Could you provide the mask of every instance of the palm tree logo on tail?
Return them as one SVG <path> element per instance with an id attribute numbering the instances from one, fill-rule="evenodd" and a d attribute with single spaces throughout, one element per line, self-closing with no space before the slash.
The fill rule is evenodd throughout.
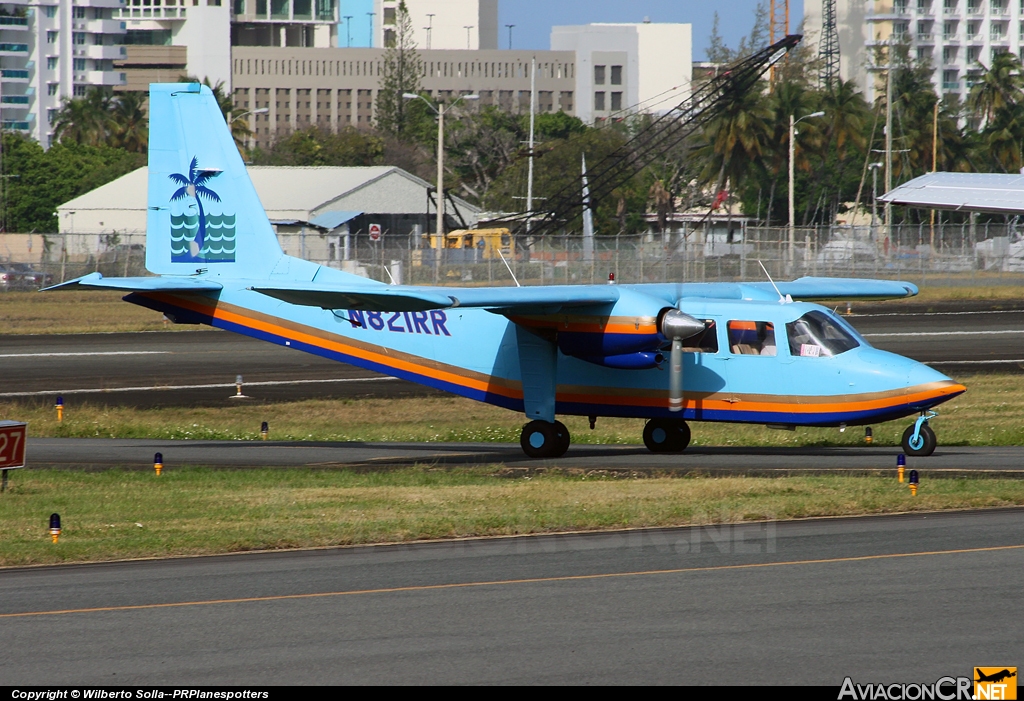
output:
<path id="1" fill-rule="evenodd" d="M 192 158 L 187 175 L 174 173 L 167 177 L 180 186 L 169 199 L 173 202 L 194 199 L 198 210 L 198 218 L 188 212 L 171 216 L 172 262 L 233 262 L 235 258 L 235 215 L 207 215 L 202 202 L 221 203 L 220 195 L 205 185 L 221 171 L 199 170 L 197 157 Z"/>

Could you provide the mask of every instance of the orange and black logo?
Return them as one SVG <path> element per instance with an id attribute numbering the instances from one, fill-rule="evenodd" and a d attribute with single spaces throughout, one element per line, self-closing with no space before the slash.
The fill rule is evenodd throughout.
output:
<path id="1" fill-rule="evenodd" d="M 974 698 L 978 701 L 987 701 L 992 700 L 1007 701 L 1017 699 L 1017 667 L 974 667 Z"/>

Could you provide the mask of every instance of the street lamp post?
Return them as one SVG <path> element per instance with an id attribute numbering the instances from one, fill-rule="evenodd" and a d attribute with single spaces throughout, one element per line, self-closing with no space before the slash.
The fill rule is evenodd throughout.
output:
<path id="1" fill-rule="evenodd" d="M 257 114 L 264 114 L 269 112 L 269 108 L 263 108 L 255 109 L 244 112 L 232 118 L 230 115 L 226 116 L 226 120 L 230 130 L 233 122 L 242 120 L 244 118 L 250 115 Z M 257 135 L 258 133 L 258 126 L 257 128 Z"/>
<path id="2" fill-rule="evenodd" d="M 439 282 L 440 260 L 441 254 L 444 249 L 444 217 L 445 207 L 443 177 L 444 141 L 444 115 L 463 100 L 479 100 L 479 95 L 464 95 L 454 100 L 446 109 L 442 101 L 438 99 L 436 108 L 422 95 L 410 93 L 403 93 L 403 100 L 422 99 L 438 117 L 437 173 L 437 205 L 435 259 L 435 282 Z"/>
<path id="3" fill-rule="evenodd" d="M 789 144 L 788 201 L 789 213 L 787 266 L 789 274 L 792 274 L 795 261 L 795 223 L 794 172 L 796 124 L 806 119 L 824 116 L 825 112 L 819 111 L 796 119 L 792 113 L 789 117 Z"/>

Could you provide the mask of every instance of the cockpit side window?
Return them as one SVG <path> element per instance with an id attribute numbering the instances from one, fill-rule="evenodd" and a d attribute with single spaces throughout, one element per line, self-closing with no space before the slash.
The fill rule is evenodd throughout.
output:
<path id="1" fill-rule="evenodd" d="M 704 327 L 704 331 L 693 336 L 683 340 L 683 348 L 684 352 L 697 353 L 717 353 L 719 349 L 717 334 L 717 325 L 715 321 L 711 319 L 703 319 Z"/>
<path id="2" fill-rule="evenodd" d="M 771 322 L 755 321 L 729 321 L 727 326 L 728 330 L 730 348 L 733 354 L 748 355 L 775 356 L 777 351 L 774 330 L 774 326 Z"/>
<path id="3" fill-rule="evenodd" d="M 805 357 L 830 357 L 838 355 L 861 345 L 850 332 L 823 312 L 815 310 L 786 325 L 791 355 Z"/>

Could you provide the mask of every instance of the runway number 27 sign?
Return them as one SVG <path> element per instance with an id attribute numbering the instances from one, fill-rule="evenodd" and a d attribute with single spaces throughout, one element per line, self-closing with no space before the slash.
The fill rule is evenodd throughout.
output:
<path id="1" fill-rule="evenodd" d="M 25 463 L 25 448 L 27 429 L 27 424 L 18 422 L 6 421 L 0 421 L 0 469 L 4 470 L 9 469 L 24 467 Z"/>

